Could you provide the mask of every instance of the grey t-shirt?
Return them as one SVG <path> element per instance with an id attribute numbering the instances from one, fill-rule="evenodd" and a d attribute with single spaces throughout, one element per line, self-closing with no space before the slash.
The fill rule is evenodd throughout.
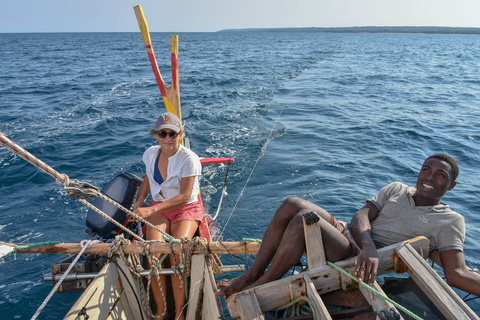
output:
<path id="1" fill-rule="evenodd" d="M 372 232 L 371 231 L 372 238 L 377 247 L 383 247 L 407 240 L 419 236 L 426 236 L 430 241 L 430 251 L 437 249 L 441 251 L 456 249 L 457 250 L 463 251 L 463 244 L 465 236 L 465 226 L 463 216 L 450 209 L 448 205 L 442 204 L 431 206 L 415 206 L 413 196 L 417 187 L 407 186 L 397 181 L 386 186 L 376 195 L 367 201 L 372 203 L 381 211 L 375 220 L 371 222 Z"/>

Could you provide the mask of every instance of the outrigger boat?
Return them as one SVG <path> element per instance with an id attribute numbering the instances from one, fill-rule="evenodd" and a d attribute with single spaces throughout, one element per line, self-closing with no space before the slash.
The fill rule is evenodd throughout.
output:
<path id="1" fill-rule="evenodd" d="M 216 280 L 214 274 L 243 271 L 243 266 L 222 266 L 217 256 L 224 254 L 257 254 L 260 242 L 220 242 L 212 241 L 209 230 L 213 218 L 206 214 L 196 237 L 190 241 L 180 241 L 165 235 L 166 242 L 147 242 L 139 234 L 143 227 L 129 219 L 142 179 L 129 173 L 123 173 L 116 177 L 100 191 L 89 184 L 70 181 L 66 175 L 60 174 L 0 134 L 1 144 L 56 178 L 58 183 L 64 184 L 68 194 L 91 208 L 86 218 L 89 231 L 97 240 L 86 244 L 19 244 L 3 243 L 0 252 L 65 254 L 76 255 L 72 263 L 70 257 L 52 267 L 52 274 L 44 278 L 54 282 L 54 291 L 61 292 L 85 291 L 66 315 L 64 319 L 151 319 L 152 315 L 149 296 L 149 281 L 159 275 L 171 275 L 180 272 L 184 277 L 188 295 L 186 309 L 186 319 L 226 319 L 220 298 L 216 293 Z M 262 319 L 288 316 L 292 319 L 387 319 L 420 318 L 389 298 L 395 291 L 386 279 L 382 287 L 376 282 L 372 288 L 350 276 L 355 266 L 355 257 L 334 264 L 327 261 L 323 255 L 323 246 L 320 227 L 310 219 L 304 219 L 308 270 L 247 290 L 235 293 L 225 301 L 231 318 L 248 319 Z M 449 319 L 479 319 L 460 297 L 454 292 L 426 261 L 427 257 L 438 263 L 438 256 L 428 251 L 430 241 L 422 236 L 378 250 L 379 258 L 378 276 L 392 272 L 409 274 L 410 278 L 402 278 L 400 282 L 410 281 L 430 308 L 435 317 Z M 151 64 L 167 110 L 181 117 L 178 70 L 178 36 L 171 36 L 172 86 L 166 87 L 157 65 L 142 7 L 136 5 L 135 10 Z M 166 254 L 183 253 L 183 262 L 166 269 L 153 268 L 145 271 L 145 259 L 152 263 L 154 254 Z M 203 165 L 215 163 L 233 163 L 233 158 L 208 158 L 201 161 Z M 167 305 L 172 303 L 169 288 L 164 288 Z M 86 255 L 86 259 L 79 261 L 80 255 Z M 299 315 L 304 311 L 308 311 L 310 315 Z M 92 203 L 85 200 L 96 198 Z"/>

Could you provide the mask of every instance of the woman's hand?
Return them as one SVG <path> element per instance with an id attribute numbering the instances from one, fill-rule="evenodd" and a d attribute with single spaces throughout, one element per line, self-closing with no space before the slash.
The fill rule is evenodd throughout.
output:
<path id="1" fill-rule="evenodd" d="M 145 202 L 145 200 L 141 201 L 143 200 L 138 199 L 135 203 L 133 207 L 133 209 L 140 208 L 138 207 L 143 207 L 143 206 Z"/>
<path id="2" fill-rule="evenodd" d="M 132 212 L 144 219 L 148 219 L 154 212 L 155 211 L 151 208 L 153 207 L 138 207 Z M 137 222 L 140 220 L 136 219 Z"/>
<path id="3" fill-rule="evenodd" d="M 375 247 L 365 246 L 367 247 L 363 248 L 359 255 L 358 254 L 355 270 L 355 274 L 359 281 L 363 281 L 369 285 L 373 285 L 376 279 L 378 266 L 379 264 L 379 260 L 377 251 Z"/>

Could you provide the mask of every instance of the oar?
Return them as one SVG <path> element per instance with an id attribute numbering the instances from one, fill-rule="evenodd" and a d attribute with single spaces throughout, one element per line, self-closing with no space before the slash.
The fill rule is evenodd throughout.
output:
<path id="1" fill-rule="evenodd" d="M 137 4 L 134 9 L 137 19 L 143 38 L 150 62 L 159 88 L 166 107 L 167 111 L 176 114 L 181 121 L 181 112 L 179 88 L 178 67 L 178 36 L 172 35 L 171 42 L 172 49 L 171 50 L 172 72 L 172 87 L 167 87 L 161 75 L 156 59 L 153 48 L 147 23 L 141 6 Z"/>

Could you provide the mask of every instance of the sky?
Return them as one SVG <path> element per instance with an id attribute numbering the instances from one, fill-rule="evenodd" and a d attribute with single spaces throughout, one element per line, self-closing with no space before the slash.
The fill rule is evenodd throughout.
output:
<path id="1" fill-rule="evenodd" d="M 136 1 L 120 0 L 0 0 L 0 33 L 23 32 L 139 32 L 138 25 L 132 8 L 136 5 L 142 5 L 151 32 L 213 32 L 225 29 L 252 28 L 318 27 L 389 26 L 434 26 L 457 27 L 480 27 L 480 0 L 236 0 L 140 0 Z"/>

